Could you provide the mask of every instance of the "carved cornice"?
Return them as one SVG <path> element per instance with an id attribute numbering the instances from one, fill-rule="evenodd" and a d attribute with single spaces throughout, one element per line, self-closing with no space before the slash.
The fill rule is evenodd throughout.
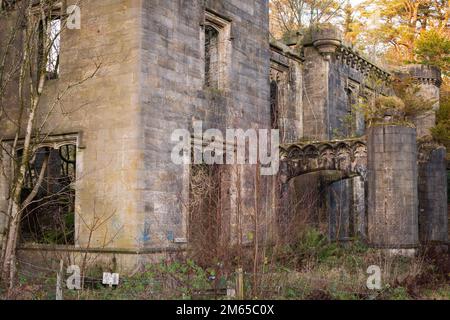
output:
<path id="1" fill-rule="evenodd" d="M 434 66 L 418 65 L 409 65 L 405 67 L 400 71 L 408 75 L 414 79 L 421 84 L 432 85 L 439 87 L 442 85 L 442 79 L 441 72 L 439 68 Z"/>
<path id="2" fill-rule="evenodd" d="M 376 77 L 385 81 L 389 81 L 392 77 L 391 73 L 389 73 L 362 56 L 357 52 L 351 48 L 344 45 L 341 45 L 336 51 L 336 60 L 360 72 L 365 76 L 371 75 L 375 75 Z"/>
<path id="3" fill-rule="evenodd" d="M 282 146 L 280 151 L 282 175 L 288 180 L 293 177 L 310 172 L 315 172 L 325 170 L 336 170 L 341 171 L 349 175 L 360 175 L 365 179 L 367 164 L 367 149 L 365 141 L 361 139 L 348 139 L 350 140 L 332 141 L 288 144 Z"/>
<path id="4" fill-rule="evenodd" d="M 367 143 L 364 137 L 360 139 L 334 140 L 330 141 L 301 142 L 290 144 L 285 144 L 280 147 L 281 171 L 284 182 L 292 178 L 306 173 L 327 170 L 334 170 L 341 171 L 347 175 L 361 175 L 365 180 L 367 171 Z M 444 147 L 434 142 L 424 141 L 418 141 L 417 145 L 419 162 L 425 162 L 429 161 L 431 153 Z"/>

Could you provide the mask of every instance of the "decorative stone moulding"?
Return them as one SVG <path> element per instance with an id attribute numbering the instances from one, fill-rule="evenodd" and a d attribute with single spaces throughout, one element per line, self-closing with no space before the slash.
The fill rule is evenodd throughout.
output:
<path id="1" fill-rule="evenodd" d="M 322 55 L 326 58 L 330 58 L 331 54 L 335 53 L 337 49 L 341 46 L 342 42 L 342 37 L 340 31 L 332 26 L 323 25 L 316 28 L 312 30 L 312 43 Z"/>
<path id="2" fill-rule="evenodd" d="M 301 142 L 282 145 L 280 149 L 281 169 L 281 178 L 285 181 L 302 174 L 324 170 L 336 170 L 340 171 L 346 176 L 361 175 L 365 180 L 367 163 L 366 141 L 359 139 L 349 139 L 347 140 L 342 140 L 318 142 Z"/>
<path id="3" fill-rule="evenodd" d="M 434 85 L 438 87 L 442 86 L 442 80 L 441 71 L 438 67 L 434 66 L 419 65 L 409 65 L 404 68 L 405 72 L 422 84 L 427 84 Z"/>
<path id="4" fill-rule="evenodd" d="M 390 80 L 391 74 L 385 71 L 379 67 L 368 61 L 368 60 L 361 56 L 355 51 L 351 48 L 342 44 L 336 51 L 336 59 L 346 65 L 362 73 L 366 76 L 370 74 L 374 74 L 379 78 L 386 81 Z"/>

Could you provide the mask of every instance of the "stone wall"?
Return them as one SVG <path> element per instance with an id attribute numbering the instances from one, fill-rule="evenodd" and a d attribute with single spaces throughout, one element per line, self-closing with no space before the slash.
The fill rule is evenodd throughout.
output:
<path id="1" fill-rule="evenodd" d="M 329 237 L 331 241 L 337 241 L 344 242 L 358 238 L 364 240 L 367 238 L 367 220 L 365 181 L 361 176 L 345 179 L 332 183 L 327 189 L 327 208 L 329 220 Z"/>
<path id="2" fill-rule="evenodd" d="M 276 112 L 276 126 L 271 126 L 280 129 L 280 143 L 288 143 L 298 141 L 303 135 L 303 98 L 302 94 L 303 84 L 303 65 L 302 58 L 292 49 L 280 43 L 271 43 L 271 69 L 270 73 L 271 89 L 271 107 L 276 110 L 271 110 L 272 114 Z"/>
<path id="3" fill-rule="evenodd" d="M 190 166 L 172 164 L 171 155 L 174 144 L 170 137 L 175 129 L 187 129 L 199 138 L 193 127 L 195 121 L 203 121 L 203 130 L 215 128 L 225 132 L 225 128 L 271 128 L 270 81 L 277 81 L 278 123 L 283 143 L 295 142 L 300 139 L 331 140 L 336 130 L 342 129 L 342 119 L 352 113 L 351 104 L 375 89 L 368 80 L 370 74 L 386 81 L 389 75 L 345 46 L 335 31 L 325 29 L 315 33 L 304 42 L 302 55 L 286 45 L 269 45 L 267 0 L 177 0 L 169 1 L 147 0 L 83 0 L 82 5 L 82 30 L 64 30 L 61 39 L 61 67 L 59 79 L 48 81 L 42 100 L 38 123 L 49 116 L 43 131 L 53 137 L 74 137 L 77 145 L 76 228 L 78 247 L 108 248 L 125 252 L 134 258 L 140 253 L 184 249 L 188 239 Z M 368 223 L 370 239 L 374 245 L 389 247 L 413 247 L 418 243 L 416 139 L 414 129 L 385 126 L 369 129 L 369 185 L 361 176 L 335 183 L 328 191 L 343 193 L 344 215 L 337 219 L 337 198 L 330 198 L 330 235 L 344 239 L 356 234 L 365 235 Z M 223 167 L 221 197 L 222 242 L 228 243 L 252 241 L 255 230 L 276 229 L 274 209 L 278 200 L 276 179 L 260 177 L 256 166 L 232 166 Z M 304 149 L 309 162 L 301 164 L 309 168 L 317 159 L 323 168 L 366 175 L 357 169 L 361 158 L 356 144 L 352 154 L 344 143 L 343 148 Z M 205 86 L 205 27 L 215 23 L 219 29 L 218 86 Z M 443 164 L 434 158 L 421 167 L 421 181 L 428 191 L 420 194 L 425 213 L 434 209 L 438 190 L 443 183 L 433 171 Z M 418 76 L 418 72 L 411 72 L 421 81 L 423 93 L 431 97 L 438 97 L 435 74 Z M 12 122 L 0 123 L 0 137 L 8 142 L 14 135 Z M 72 88 L 57 101 L 58 95 L 70 85 L 81 81 L 93 73 L 97 66 L 101 66 L 93 78 Z M 6 206 L 6 180 L 0 177 L 0 209 Z M 296 179 L 291 182 L 295 197 L 302 196 L 297 191 L 306 182 Z M 442 231 L 430 227 L 423 228 L 424 233 L 440 239 Z M 369 189 L 369 222 L 366 221 L 365 191 Z M 345 228 L 337 236 L 338 225 Z M 440 216 L 440 206 L 435 213 Z M 91 243 L 87 242 L 93 231 Z"/>
<path id="4" fill-rule="evenodd" d="M 65 30 L 61 36 L 60 79 L 48 81 L 42 100 L 39 122 L 50 114 L 43 131 L 56 137 L 62 137 L 69 133 L 75 137 L 77 147 L 76 220 L 77 246 L 103 247 L 141 251 L 175 247 L 180 248 L 187 238 L 187 210 L 189 179 L 189 166 L 179 166 L 172 163 L 170 156 L 173 146 L 171 135 L 174 129 L 193 129 L 193 120 L 203 120 L 203 130 L 216 127 L 224 132 L 226 128 L 270 128 L 269 81 L 270 57 L 268 26 L 268 1 L 200 0 L 178 1 L 106 0 L 102 1 L 84 0 L 81 4 L 82 19 L 81 30 Z M 256 166 L 227 166 L 227 178 L 232 182 L 223 199 L 229 240 L 238 221 L 250 229 L 255 213 L 261 212 L 265 219 L 272 219 L 271 208 L 273 180 L 257 177 Z M 225 30 L 221 36 L 220 71 L 219 88 L 205 88 L 204 26 L 212 20 Z M 69 86 L 92 75 L 98 65 L 100 69 L 92 78 L 72 88 L 54 105 L 55 98 Z M 1 123 L 1 139 L 13 138 L 14 131 L 10 123 Z M 238 188 L 242 203 L 239 219 L 235 208 Z M 299 130 L 300 116 L 288 124 L 289 130 Z M 262 188 L 266 192 L 255 202 L 255 188 Z M 261 228 L 268 225 L 265 220 L 260 222 Z M 2 196 L 0 205 L 4 206 L 6 200 Z M 297 67 L 293 72 L 300 73 Z"/>
<path id="5" fill-rule="evenodd" d="M 352 208 L 353 212 L 353 235 L 361 239 L 367 240 L 367 226 L 368 222 L 367 211 L 367 181 L 361 176 L 352 178 L 353 186 L 352 184 L 353 190 Z"/>
<path id="6" fill-rule="evenodd" d="M 365 133 L 364 105 L 372 100 L 376 93 L 386 93 L 388 89 L 388 85 L 387 80 L 391 75 L 370 62 L 348 47 L 343 44 L 331 58 L 328 87 L 329 85 L 329 103 L 328 107 L 329 113 L 329 127 L 331 138 L 338 138 L 358 136 L 363 136 Z"/>
<path id="7" fill-rule="evenodd" d="M 330 62 L 324 59 L 322 55 L 318 52 L 316 48 L 312 46 L 305 46 L 304 51 L 305 58 L 303 80 L 304 78 L 303 103 L 303 133 L 305 138 L 312 140 L 330 140 L 330 130 L 328 118 L 328 102 L 329 90 L 328 85 Z"/>
<path id="8" fill-rule="evenodd" d="M 304 68 L 304 82 L 303 101 L 304 137 L 313 140 L 328 140 L 350 136 L 360 136 L 364 134 L 364 119 L 363 112 L 359 109 L 362 103 L 371 99 L 375 91 L 380 92 L 387 92 L 387 80 L 391 75 L 374 64 L 343 43 L 342 34 L 332 26 L 324 25 L 308 31 L 303 40 Z"/>
<path id="9" fill-rule="evenodd" d="M 269 95 L 269 71 L 270 55 L 268 39 L 268 1 L 205 1 L 194 0 L 184 1 L 172 1 L 143 1 L 141 44 L 142 48 L 140 98 L 142 106 L 140 117 L 141 136 L 140 141 L 143 160 L 139 174 L 140 195 L 138 215 L 140 245 L 146 247 L 171 245 L 174 239 L 187 239 L 188 215 L 186 209 L 188 203 L 189 167 L 176 165 L 171 162 L 170 154 L 174 144 L 169 142 L 173 129 L 188 129 L 193 133 L 193 120 L 203 120 L 203 129 L 216 128 L 224 132 L 224 128 L 270 128 Z M 205 88 L 204 75 L 204 42 L 203 27 L 211 16 L 224 23 L 224 32 L 230 32 L 229 37 L 224 38 L 227 50 L 223 54 L 224 64 L 223 77 L 218 88 Z M 224 231 L 236 228 L 236 197 L 237 171 L 242 178 L 240 183 L 243 196 L 243 223 L 248 224 L 254 211 L 255 166 L 240 167 L 228 166 L 229 173 L 224 175 L 232 185 L 223 200 L 225 222 Z M 271 197 L 264 197 L 260 208 L 271 208 L 263 202 Z"/>
<path id="10" fill-rule="evenodd" d="M 105 0 L 99 1 L 89 0 L 77 1 L 73 0 L 67 3 L 79 3 L 81 8 L 82 21 L 80 30 L 64 30 L 61 36 L 60 74 L 58 79 L 47 82 L 40 105 L 39 117 L 36 123 L 41 124 L 48 115 L 42 132 L 54 136 L 62 136 L 69 133 L 77 135 L 76 229 L 77 246 L 86 246 L 92 229 L 96 229 L 88 246 L 95 247 L 133 248 L 136 244 L 136 213 L 140 193 L 137 180 L 140 157 L 137 138 L 139 133 L 139 81 L 140 33 L 140 0 Z M 14 128 L 7 120 L 1 123 L 0 134 L 2 139 L 13 138 Z M 99 69 L 95 76 L 87 80 L 94 72 L 99 64 Z M 11 96 L 16 96 L 15 91 L 11 91 Z"/>
<path id="11" fill-rule="evenodd" d="M 418 232 L 418 204 L 417 181 L 418 177 L 417 160 L 416 130 L 412 128 L 390 125 L 383 125 L 369 128 L 368 133 L 368 232 L 369 242 L 374 246 L 392 249 L 408 249 L 416 247 L 419 243 Z"/>
<path id="12" fill-rule="evenodd" d="M 349 241 L 351 236 L 353 236 L 353 232 L 352 228 L 353 224 L 353 192 L 352 179 L 344 179 L 333 183 L 327 188 L 327 205 L 329 221 L 329 237 L 331 241 L 335 241 L 344 242 Z"/>
<path id="13" fill-rule="evenodd" d="M 447 181 L 446 158 L 446 149 L 442 147 L 436 149 L 426 150 L 422 150 L 419 160 L 419 183 L 418 187 L 419 193 L 419 231 L 420 239 L 423 244 L 434 243 L 446 243 L 448 240 L 448 217 L 447 194 Z"/>

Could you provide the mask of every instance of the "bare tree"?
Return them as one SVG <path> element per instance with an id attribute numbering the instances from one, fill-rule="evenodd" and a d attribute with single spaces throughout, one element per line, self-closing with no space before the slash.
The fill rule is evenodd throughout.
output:
<path id="1" fill-rule="evenodd" d="M 22 0 L 20 1 L 1 1 L 0 22 L 3 31 L 0 35 L 0 41 L 3 45 L 0 51 L 0 122 L 8 121 L 13 124 L 13 133 L 14 137 L 12 143 L 2 143 L 2 155 L 6 158 L 1 161 L 10 163 L 10 172 L 3 172 L 7 177 L 10 184 L 8 209 L 4 213 L 7 219 L 7 227 L 2 245 L 1 262 L 1 279 L 12 288 L 16 277 L 15 257 L 21 220 L 27 209 L 36 197 L 44 181 L 44 177 L 48 168 L 49 152 L 45 155 L 37 178 L 30 192 L 24 199 L 24 190 L 28 175 L 30 164 L 36 155 L 39 143 L 45 140 L 49 133 L 43 131 L 50 114 L 60 99 L 72 88 L 95 76 L 101 65 L 97 65 L 92 74 L 76 83 L 71 84 L 56 95 L 55 101 L 46 104 L 44 109 L 41 98 L 45 91 L 47 81 L 54 78 L 59 73 L 59 44 L 60 34 L 66 29 L 68 21 L 63 2 L 55 0 Z"/>
<path id="2" fill-rule="evenodd" d="M 341 17 L 348 1 L 349 0 L 270 0 L 271 33 L 275 38 L 279 38 L 283 36 L 292 34 L 293 32 L 297 32 L 304 28 L 321 23 L 326 23 L 331 22 L 335 19 Z"/>

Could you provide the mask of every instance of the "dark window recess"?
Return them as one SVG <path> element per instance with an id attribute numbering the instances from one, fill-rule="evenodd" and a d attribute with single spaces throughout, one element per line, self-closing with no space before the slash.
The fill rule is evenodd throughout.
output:
<path id="1" fill-rule="evenodd" d="M 353 86 L 349 86 L 346 91 L 347 91 L 347 115 L 343 121 L 342 125 L 343 132 L 347 137 L 354 136 L 360 136 L 364 134 L 365 130 L 365 120 L 364 115 L 361 109 L 362 105 L 366 103 L 366 99 L 360 95 L 358 87 Z"/>
<path id="2" fill-rule="evenodd" d="M 22 195 L 22 201 L 25 201 L 33 192 L 33 190 L 38 191 L 29 206 L 25 209 L 21 223 L 21 242 L 29 242 L 42 244 L 73 245 L 75 241 L 75 191 L 74 187 L 76 175 L 76 145 L 65 145 L 58 149 L 42 148 L 37 150 L 27 169 L 25 180 L 25 185 Z M 39 178 L 43 172 L 43 180 Z"/>
<path id="3" fill-rule="evenodd" d="M 0 0 L 1 5 L 0 6 L 1 9 L 6 10 L 10 10 L 14 9 L 15 6 L 17 2 L 17 0 Z"/>
<path id="4" fill-rule="evenodd" d="M 271 122 L 271 128 L 273 129 L 277 129 L 279 128 L 278 121 L 279 108 L 278 89 L 278 85 L 277 83 L 274 79 L 270 84 L 270 102 Z"/>
<path id="5" fill-rule="evenodd" d="M 207 25 L 205 28 L 205 86 L 212 88 L 219 88 L 219 31 L 211 26 Z"/>

